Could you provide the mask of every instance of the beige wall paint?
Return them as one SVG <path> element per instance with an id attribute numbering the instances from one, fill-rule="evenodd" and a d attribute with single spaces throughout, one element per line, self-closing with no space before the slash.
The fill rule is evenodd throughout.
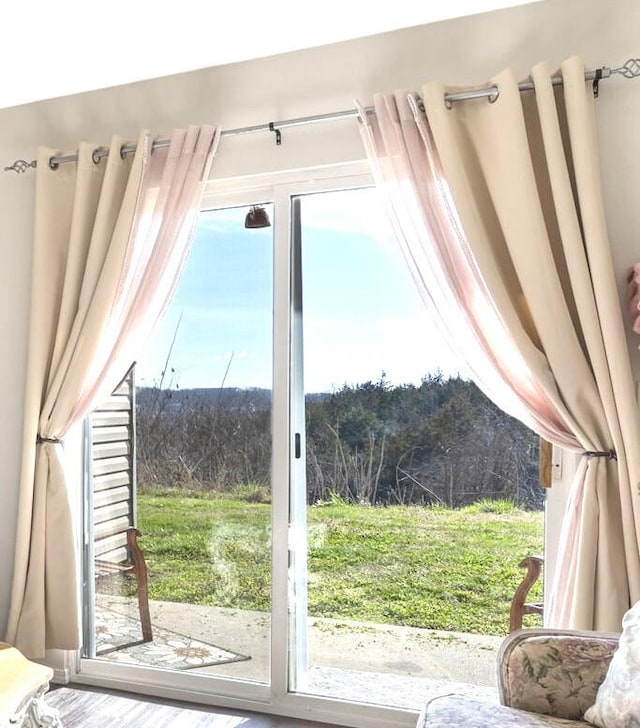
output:
<path id="1" fill-rule="evenodd" d="M 438 79 L 457 84 L 480 84 L 507 65 L 523 78 L 533 64 L 543 59 L 555 65 L 572 54 L 582 54 L 588 66 L 615 65 L 640 54 L 640 4 L 635 0 L 546 0 L 526 6 L 268 58 L 163 78 L 0 111 L 0 167 L 20 157 L 32 159 L 39 144 L 71 151 L 81 139 L 104 144 L 114 132 L 134 139 L 142 125 L 164 133 L 174 126 L 207 121 L 228 128 L 350 108 L 354 97 L 369 105 L 374 92 L 403 88 L 418 90 L 424 81 Z M 8 608 L 18 496 L 22 391 L 26 358 L 26 328 L 29 308 L 33 185 L 33 172 L 21 177 L 0 172 L 0 246 L 2 250 L 0 328 L 4 345 L 0 365 L 0 399 L 5 407 L 0 423 L 0 551 L 0 635 L 4 630 Z M 640 83 L 617 79 L 603 82 L 597 108 L 602 142 L 602 163 L 607 208 L 616 266 L 622 291 L 625 269 L 640 256 L 640 213 L 635 182 L 640 176 L 640 146 L 636 125 L 640 114 Z M 363 156 L 354 119 L 283 131 L 283 147 L 275 147 L 273 135 L 263 134 L 223 139 L 212 173 L 217 178 L 358 159 Z M 133 41 L 133 30 L 125 28 L 121 40 L 95 38 L 110 53 L 117 52 L 117 43 Z M 40 62 L 46 71 L 46 55 L 28 46 L 20 62 Z"/>

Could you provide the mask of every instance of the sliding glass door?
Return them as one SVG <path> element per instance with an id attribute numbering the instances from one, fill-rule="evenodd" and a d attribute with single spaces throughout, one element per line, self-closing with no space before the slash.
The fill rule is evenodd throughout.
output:
<path id="1" fill-rule="evenodd" d="M 291 496 L 292 551 L 295 555 L 291 610 L 297 646 L 295 668 L 290 674 L 290 688 L 297 693 L 405 708 L 417 707 L 425 688 L 416 676 L 424 647 L 407 637 L 401 617 L 394 618 L 394 603 L 383 604 L 398 578 L 404 578 L 407 594 L 412 588 L 411 577 L 401 573 L 403 559 L 394 552 L 396 533 L 384 533 L 398 500 L 391 491 L 388 450 L 397 446 L 393 441 L 394 391 L 397 387 L 416 388 L 430 374 L 446 369 L 456 375 L 457 369 L 442 347 L 434 347 L 425 313 L 399 249 L 390 235 L 374 189 L 368 187 L 297 196 L 292 202 L 293 402 L 305 412 L 295 418 L 296 467 Z M 411 549 L 413 523 L 407 517 L 404 523 L 405 549 Z"/>
<path id="2" fill-rule="evenodd" d="M 433 329 L 367 174 L 346 169 L 290 174 L 259 188 L 249 182 L 211 184 L 185 273 L 150 346 L 87 427 L 87 472 L 85 600 L 85 649 L 77 679 L 165 696 L 323 720 L 343 725 L 413 725 L 430 680 L 460 681 L 460 648 L 464 641 L 469 683 L 491 679 L 502 616 L 492 606 L 504 603 L 518 576 L 505 583 L 491 575 L 484 594 L 476 582 L 459 580 L 458 557 L 477 568 L 481 582 L 494 566 L 476 543 L 469 545 L 472 531 L 489 534 L 493 544 L 525 554 L 541 552 L 541 527 L 519 515 L 510 517 L 521 541 L 500 534 L 503 524 L 491 515 L 458 512 L 461 507 L 485 498 L 522 498 L 531 491 L 533 449 L 521 427 L 503 419 L 464 376 Z M 447 533 L 438 517 L 449 513 Z"/>
<path id="3" fill-rule="evenodd" d="M 293 199 L 292 247 L 293 375 L 292 401 L 305 412 L 293 415 L 296 466 L 291 484 L 292 580 L 290 608 L 295 621 L 296 657 L 289 684 L 293 692 L 418 711 L 427 697 L 443 689 L 492 698 L 497 648 L 507 630 L 510 600 L 519 580 L 514 568 L 521 559 L 542 549 L 542 492 L 537 483 L 537 437 L 495 407 L 462 372 L 431 321 L 380 208 L 375 189 L 366 187 L 299 196 Z"/>

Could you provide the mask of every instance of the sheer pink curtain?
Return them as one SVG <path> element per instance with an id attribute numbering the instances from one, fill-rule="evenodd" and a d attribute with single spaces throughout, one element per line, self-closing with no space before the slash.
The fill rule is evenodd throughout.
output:
<path id="1" fill-rule="evenodd" d="M 55 150 L 40 149 L 37 168 L 32 293 L 22 466 L 13 588 L 7 640 L 32 657 L 42 657 L 47 648 L 76 649 L 80 643 L 79 601 L 73 521 L 61 449 L 66 432 L 114 388 L 143 346 L 166 305 L 179 278 L 193 234 L 203 186 L 207 178 L 220 134 L 214 127 L 194 127 L 173 131 L 169 145 L 152 150 L 153 136 L 145 130 L 141 133 L 134 158 L 119 155 L 123 139 L 113 138 L 107 162 L 93 163 L 92 154 L 97 145 L 81 143 L 78 162 L 52 171 L 47 162 Z"/>
<path id="2" fill-rule="evenodd" d="M 393 228 L 420 293 L 441 334 L 453 351 L 457 351 L 474 380 L 493 401 L 550 441 L 571 449 L 580 450 L 579 444 L 565 423 L 571 418 L 558 410 L 544 388 L 545 380 L 553 385 L 551 373 L 547 370 L 541 383 L 530 369 L 521 353 L 518 342 L 530 349 L 535 348 L 519 325 L 515 341 L 486 286 L 466 239 L 437 159 L 424 113 L 418 107 L 416 100 L 406 92 L 400 91 L 393 95 L 376 95 L 374 102 L 375 114 L 360 113 L 362 135 L 377 186 L 384 191 Z"/>
<path id="3" fill-rule="evenodd" d="M 634 490 L 640 476 L 640 432 L 620 305 L 602 213 L 592 105 L 579 58 L 563 64 L 564 98 L 556 100 L 549 71 L 542 65 L 533 70 L 537 94 L 523 100 L 512 73 L 506 72 L 493 80 L 501 89 L 497 102 L 476 101 L 448 108 L 443 84 L 427 84 L 423 90 L 426 114 L 411 95 L 403 92 L 375 97 L 375 114 L 361 114 L 363 138 L 378 185 L 385 191 L 390 214 L 419 288 L 478 385 L 501 407 L 554 444 L 585 453 L 575 478 L 566 514 L 552 595 L 545 595 L 547 623 L 564 627 L 616 630 L 629 603 L 640 598 L 639 510 Z"/>

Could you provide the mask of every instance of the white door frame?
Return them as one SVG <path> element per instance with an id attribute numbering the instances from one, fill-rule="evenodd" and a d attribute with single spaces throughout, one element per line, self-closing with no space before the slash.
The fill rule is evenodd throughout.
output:
<path id="1" fill-rule="evenodd" d="M 290 392 L 301 391 L 301 350 L 294 351 L 294 326 L 291 301 L 291 197 L 302 194 L 370 186 L 372 182 L 367 163 L 359 161 L 351 163 L 209 182 L 202 199 L 202 210 L 249 204 L 268 200 L 274 203 L 273 341 L 272 442 L 272 576 L 270 685 L 185 672 L 160 670 L 80 657 L 79 653 L 69 661 L 72 682 L 185 701 L 320 721 L 361 728 L 389 728 L 415 725 L 416 715 L 414 711 L 359 704 L 289 691 L 289 663 L 295 655 L 298 670 L 303 668 L 292 643 L 289 614 L 291 582 L 289 573 L 290 549 L 306 549 L 306 532 L 302 538 L 300 529 L 290 529 L 292 464 L 295 430 Z M 297 563 L 305 564 L 306 553 Z M 300 511 L 300 499 L 297 499 L 296 511 Z"/>

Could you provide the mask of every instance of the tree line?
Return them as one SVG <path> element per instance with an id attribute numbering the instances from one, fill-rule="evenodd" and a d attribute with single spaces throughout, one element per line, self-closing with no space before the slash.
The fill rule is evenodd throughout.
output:
<path id="1" fill-rule="evenodd" d="M 470 381 L 436 375 L 425 377 L 419 385 L 392 385 L 382 376 L 379 381 L 345 386 L 336 392 L 306 395 L 306 477 L 308 503 L 316 503 L 338 497 L 349 502 L 375 504 L 439 504 L 455 508 L 484 499 L 507 499 L 526 509 L 541 509 L 545 495 L 538 483 L 538 437 L 499 409 Z M 175 487 L 224 492 L 251 491 L 258 497 L 269 498 L 271 453 L 270 392 L 257 389 L 169 389 L 142 387 L 136 393 L 137 467 L 139 487 Z"/>

